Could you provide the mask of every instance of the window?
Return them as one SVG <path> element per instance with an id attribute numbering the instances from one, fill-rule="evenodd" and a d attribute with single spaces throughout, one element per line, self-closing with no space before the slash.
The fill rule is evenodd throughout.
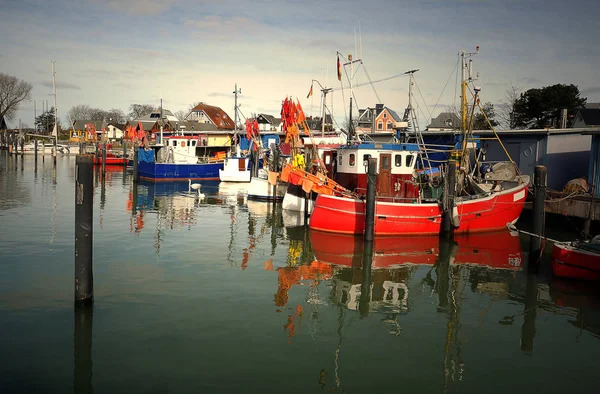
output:
<path id="1" fill-rule="evenodd" d="M 381 158 L 381 169 L 385 170 L 389 170 L 391 168 L 390 163 L 390 158 L 392 158 L 388 155 L 382 155 Z"/>
<path id="2" fill-rule="evenodd" d="M 413 163 L 414 156 L 412 155 L 407 155 L 406 158 L 406 166 L 408 167 L 412 167 Z"/>
<path id="3" fill-rule="evenodd" d="M 196 147 L 194 146 L 196 146 L 196 141 L 192 141 L 192 146 Z"/>
<path id="4" fill-rule="evenodd" d="M 396 154 L 395 157 L 395 167 L 401 167 L 402 165 L 402 155 L 400 154 Z"/>
<path id="5" fill-rule="evenodd" d="M 368 161 L 369 158 L 371 158 L 371 155 L 370 154 L 367 154 L 363 155 L 363 162 Z"/>
<path id="6" fill-rule="evenodd" d="M 187 146 L 189 147 L 191 142 L 189 139 L 187 142 Z"/>
<path id="7" fill-rule="evenodd" d="M 325 164 L 328 165 L 331 163 L 331 156 L 327 155 L 326 157 L 325 155 Z"/>
<path id="8" fill-rule="evenodd" d="M 378 130 L 382 130 L 383 128 L 383 124 L 380 122 L 379 121 L 377 128 Z"/>
<path id="9" fill-rule="evenodd" d="M 349 164 L 351 167 L 355 166 L 355 154 L 353 153 L 349 155 Z"/>
<path id="10" fill-rule="evenodd" d="M 339 155 L 338 156 L 338 166 L 342 166 L 343 164 L 343 155 L 341 154 Z"/>
<path id="11" fill-rule="evenodd" d="M 392 123 L 390 122 L 387 123 L 387 128 L 385 129 L 390 130 L 392 129 Z"/>
<path id="12" fill-rule="evenodd" d="M 383 116 L 384 119 L 388 118 L 387 117 L 387 113 L 384 113 Z"/>
<path id="13" fill-rule="evenodd" d="M 172 145 L 175 146 L 177 145 L 177 141 L 176 140 L 172 140 Z"/>

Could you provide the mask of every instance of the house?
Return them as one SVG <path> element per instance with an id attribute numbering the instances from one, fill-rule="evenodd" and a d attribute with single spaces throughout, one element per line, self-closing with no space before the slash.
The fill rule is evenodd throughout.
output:
<path id="1" fill-rule="evenodd" d="M 195 121 L 201 123 L 211 123 L 219 130 L 235 130 L 235 125 L 233 120 L 219 107 L 209 105 L 201 102 L 191 110 L 184 120 L 189 121 Z"/>
<path id="2" fill-rule="evenodd" d="M 596 107 L 593 102 L 591 105 L 589 104 L 584 108 L 578 110 L 572 123 L 572 128 L 596 127 L 600 126 L 600 103 Z"/>
<path id="3" fill-rule="evenodd" d="M 276 131 L 281 132 L 283 126 L 281 118 L 275 118 L 274 116 L 260 113 L 256 118 L 259 125 L 259 131 L 263 132 L 264 131 Z"/>
<path id="4" fill-rule="evenodd" d="M 323 126 L 321 117 L 311 117 L 306 120 L 307 124 L 310 130 L 315 133 L 323 131 L 322 126 Z M 324 131 L 327 132 L 333 131 L 333 122 L 331 114 L 326 114 L 325 118 Z"/>
<path id="5" fill-rule="evenodd" d="M 96 139 L 101 139 L 102 134 L 102 130 L 105 125 L 103 121 L 91 120 L 75 120 L 72 125 L 70 132 L 70 140 L 71 140 L 76 142 L 82 140 L 88 141 Z M 91 125 L 96 131 L 96 136 L 86 134 L 87 125 Z"/>
<path id="6" fill-rule="evenodd" d="M 161 118 L 161 110 L 159 109 L 157 110 L 145 115 L 139 119 L 137 120 L 144 121 L 159 121 Z M 169 110 L 163 108 L 162 111 L 162 116 L 163 120 L 167 121 L 174 122 L 178 121 L 177 117 Z"/>
<path id="7" fill-rule="evenodd" d="M 452 112 L 442 112 L 435 118 L 433 118 L 431 122 L 426 128 L 427 131 L 449 131 L 460 130 L 461 126 L 461 120 L 458 115 Z"/>
<path id="8" fill-rule="evenodd" d="M 106 127 L 106 135 L 108 139 L 113 140 L 119 140 L 123 138 L 126 134 L 127 127 L 130 125 L 128 121 L 125 123 L 109 122 Z"/>
<path id="9" fill-rule="evenodd" d="M 359 109 L 359 114 L 356 126 L 356 130 L 357 134 L 384 132 L 390 132 L 394 131 L 396 123 L 402 120 L 396 112 L 382 104 L 376 104 L 375 108 Z"/>

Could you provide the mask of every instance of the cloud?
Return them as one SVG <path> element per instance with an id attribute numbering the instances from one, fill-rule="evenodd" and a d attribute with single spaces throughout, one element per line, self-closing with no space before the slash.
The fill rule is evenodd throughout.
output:
<path id="1" fill-rule="evenodd" d="M 134 15 L 154 15 L 162 13 L 170 9 L 173 4 L 177 3 L 177 0 L 91 0 L 95 3 L 105 5 L 114 10 L 120 12 L 128 13 Z"/>
<path id="2" fill-rule="evenodd" d="M 73 90 L 81 90 L 81 88 L 77 85 L 67 82 L 60 82 L 56 83 L 56 89 Z M 42 86 L 52 88 L 53 86 L 52 82 L 46 82 L 48 81 L 40 83 Z"/>
<path id="3" fill-rule="evenodd" d="M 581 94 L 593 94 L 600 93 L 600 86 L 596 86 L 587 88 L 581 90 Z"/>
<path id="4" fill-rule="evenodd" d="M 539 79 L 531 76 L 526 76 L 528 77 L 523 77 L 519 78 L 519 81 L 526 85 L 540 85 L 544 82 Z"/>

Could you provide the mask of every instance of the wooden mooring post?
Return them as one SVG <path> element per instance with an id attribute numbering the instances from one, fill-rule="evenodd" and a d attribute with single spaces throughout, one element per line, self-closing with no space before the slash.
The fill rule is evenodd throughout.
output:
<path id="1" fill-rule="evenodd" d="M 85 304 L 93 301 L 93 268 L 92 264 L 93 248 L 93 155 L 76 155 L 76 162 L 75 195 L 75 304 Z"/>
<path id="2" fill-rule="evenodd" d="M 374 228 L 375 210 L 376 196 L 377 174 L 377 158 L 368 158 L 367 179 L 367 187 L 366 208 L 365 221 L 364 242 L 372 242 L 374 239 Z"/>
<path id="3" fill-rule="evenodd" d="M 134 144 L 133 157 L 133 180 L 134 182 L 138 182 L 138 159 L 139 161 L 138 155 L 139 147 L 137 143 Z"/>
<path id="4" fill-rule="evenodd" d="M 534 184 L 532 212 L 532 233 L 538 236 L 532 236 L 530 241 L 529 262 L 529 268 L 534 271 L 538 269 L 543 251 L 543 241 L 545 222 L 545 207 L 547 174 L 547 170 L 545 166 L 539 165 L 535 167 L 534 176 Z"/>
<path id="5" fill-rule="evenodd" d="M 448 163 L 447 174 L 445 182 L 446 182 L 444 190 L 445 190 L 442 219 L 442 235 L 448 237 L 452 237 L 455 228 L 453 215 L 455 203 L 456 187 L 456 178 L 457 160 L 449 160 Z"/>
<path id="6" fill-rule="evenodd" d="M 36 139 L 34 139 L 34 159 L 36 167 L 37 169 L 38 155 L 38 140 Z"/>
<path id="7" fill-rule="evenodd" d="M 102 145 L 102 166 L 101 164 L 103 179 L 106 172 L 106 153 L 107 155 L 106 148 L 106 143 L 105 141 Z"/>

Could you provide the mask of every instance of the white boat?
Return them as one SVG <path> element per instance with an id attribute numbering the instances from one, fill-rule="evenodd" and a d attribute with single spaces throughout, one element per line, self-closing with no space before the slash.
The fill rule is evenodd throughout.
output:
<path id="1" fill-rule="evenodd" d="M 219 177 L 222 182 L 251 182 L 251 171 L 248 167 L 249 162 L 249 158 L 241 156 L 241 150 L 238 144 L 236 151 L 236 155 L 225 158 L 224 168 L 219 170 Z"/>
<path id="2" fill-rule="evenodd" d="M 253 177 L 250 182 L 248 189 L 248 199 L 263 200 L 274 200 L 279 201 L 283 200 L 285 194 L 287 189 L 287 183 L 280 182 L 279 180 L 276 181 L 275 194 L 273 193 L 274 187 L 268 180 L 260 177 Z"/>
<path id="3" fill-rule="evenodd" d="M 61 144 L 57 144 L 57 154 L 62 155 L 79 154 L 79 147 L 75 145 Z M 54 147 L 52 143 L 44 144 L 38 141 L 37 152 L 38 154 L 51 155 L 54 153 Z M 35 144 L 31 142 L 23 145 L 23 154 L 31 155 L 35 155 Z M 21 153 L 21 149 L 19 145 L 16 152 Z"/>

